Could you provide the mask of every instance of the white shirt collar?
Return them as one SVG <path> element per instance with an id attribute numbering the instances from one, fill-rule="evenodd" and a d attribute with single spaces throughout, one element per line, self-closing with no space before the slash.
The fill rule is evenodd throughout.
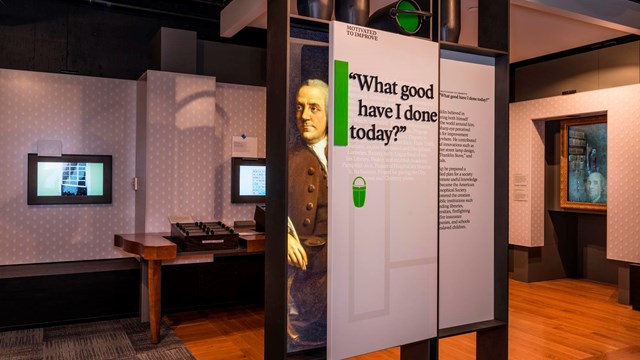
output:
<path id="1" fill-rule="evenodd" d="M 316 143 L 311 145 L 307 145 L 314 153 L 321 163 L 326 172 L 327 170 L 327 158 L 325 154 L 325 149 L 327 145 L 328 141 L 326 135 L 325 137 Z"/>

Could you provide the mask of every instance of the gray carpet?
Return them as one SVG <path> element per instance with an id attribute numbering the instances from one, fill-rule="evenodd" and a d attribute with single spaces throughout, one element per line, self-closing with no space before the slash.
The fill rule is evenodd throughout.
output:
<path id="1" fill-rule="evenodd" d="M 160 343 L 155 345 L 150 342 L 149 324 L 140 322 L 139 318 L 131 318 L 119 320 L 106 321 L 14 331 L 0 332 L 0 359 L 15 360 L 105 360 L 109 359 L 128 360 L 186 360 L 195 359 L 176 335 L 164 321 L 161 325 Z"/>

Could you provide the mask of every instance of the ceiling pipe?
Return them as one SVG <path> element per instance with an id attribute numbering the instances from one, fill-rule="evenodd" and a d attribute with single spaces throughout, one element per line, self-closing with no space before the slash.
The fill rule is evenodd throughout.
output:
<path id="1" fill-rule="evenodd" d="M 82 0 L 90 4 L 95 4 L 102 5 L 108 7 L 120 8 L 139 11 L 171 16 L 179 17 L 196 20 L 216 23 L 220 23 L 218 19 L 214 19 L 185 14 L 168 11 L 157 9 L 126 4 L 102 0 Z"/>

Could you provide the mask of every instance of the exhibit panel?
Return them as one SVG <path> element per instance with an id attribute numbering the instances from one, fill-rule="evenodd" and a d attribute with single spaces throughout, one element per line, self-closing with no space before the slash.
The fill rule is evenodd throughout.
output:
<path id="1" fill-rule="evenodd" d="M 444 329 L 494 319 L 494 212 L 487 209 L 494 209 L 494 147 L 495 117 L 494 113 L 495 99 L 495 60 L 491 58 L 442 50 L 440 64 L 440 138 L 439 217 L 439 328 Z"/>
<path id="2" fill-rule="evenodd" d="M 522 173 L 534 179 L 538 176 L 534 174 L 540 166 L 544 172 L 544 137 L 544 121 L 558 120 L 585 116 L 606 114 L 607 122 L 607 227 L 607 259 L 635 262 L 640 261 L 640 245 L 634 235 L 640 230 L 640 226 L 635 215 L 639 212 L 640 195 L 630 190 L 639 186 L 637 177 L 630 165 L 640 161 L 640 155 L 628 149 L 634 149 L 640 139 L 640 134 L 636 122 L 640 115 L 640 85 L 637 84 L 575 94 L 514 103 L 510 104 L 510 133 L 512 134 L 510 148 L 513 157 L 525 162 L 523 167 L 531 170 Z M 539 223 L 532 220 L 530 227 L 544 227 L 544 181 L 536 181 L 532 180 L 530 184 L 532 195 L 528 204 L 533 219 L 540 219 Z M 541 246 L 544 242 L 544 232 L 536 233 L 527 241 L 520 241 L 510 232 L 510 243 L 525 246 Z M 511 212 L 510 217 L 511 228 L 514 224 L 523 225 L 530 219 L 525 219 L 522 212 Z M 518 133 L 528 133 L 529 141 L 517 143 Z M 516 169 L 510 166 L 510 182 L 514 179 Z M 517 206 L 517 202 L 510 198 L 510 206 Z"/>
<path id="3" fill-rule="evenodd" d="M 334 324 L 331 315 L 329 322 L 330 331 L 328 349 L 320 348 L 298 354 L 287 354 L 287 345 L 290 338 L 288 269 L 291 265 L 291 242 L 267 242 L 266 247 L 266 271 L 268 275 L 265 303 L 265 358 L 276 359 L 287 357 L 341 358 L 388 346 L 400 345 L 402 359 L 437 358 L 438 336 L 445 337 L 470 332 L 477 332 L 477 359 L 507 359 L 507 223 L 508 201 L 507 194 L 494 191 L 493 208 L 493 240 L 490 246 L 493 253 L 493 263 L 489 272 L 493 274 L 493 314 L 488 319 L 439 331 L 436 322 L 432 338 L 420 336 L 421 329 L 403 341 L 391 341 L 371 346 L 365 332 L 357 329 L 344 336 L 357 336 L 357 341 L 346 337 L 337 340 L 350 344 L 340 349 L 341 343 L 332 344 Z M 268 40 L 268 54 L 267 143 L 269 157 L 266 162 L 271 165 L 267 183 L 269 210 L 266 218 L 270 237 L 285 238 L 292 228 L 286 224 L 287 207 L 291 189 L 288 149 L 292 133 L 288 126 L 297 105 L 292 96 L 298 86 L 292 79 L 296 78 L 296 34 L 300 29 L 326 33 L 331 23 L 325 20 L 290 14 L 290 1 L 277 0 L 268 2 L 269 23 Z M 348 117 L 346 101 L 337 106 L 336 112 L 347 114 L 345 119 L 362 121 L 352 125 L 345 121 L 338 126 L 332 123 L 328 131 L 337 131 L 338 143 L 349 144 L 350 140 L 372 146 L 393 147 L 408 138 L 406 129 L 393 130 L 386 127 L 405 117 L 404 99 L 388 104 L 374 102 L 395 96 L 393 81 L 374 77 L 384 61 L 394 57 L 395 52 L 370 53 L 375 51 L 376 43 L 383 33 L 379 30 L 346 24 L 346 35 L 371 43 L 365 52 L 354 46 L 344 51 L 351 55 L 368 54 L 365 64 L 373 69 L 370 73 L 354 71 L 350 80 L 349 60 L 331 64 L 347 75 L 337 78 L 329 77 L 329 87 L 337 86 L 340 80 L 344 89 L 359 81 L 358 76 L 366 83 L 358 92 L 371 94 L 360 97 L 361 103 L 355 103 L 362 119 Z M 495 62 L 494 76 L 489 81 L 495 85 L 493 111 L 495 118 L 494 189 L 505 189 L 508 185 L 508 157 L 506 149 L 508 142 L 508 26 L 508 2 L 503 0 L 481 0 L 478 5 L 479 19 L 478 47 L 470 47 L 450 42 L 430 43 L 426 38 L 410 37 L 404 40 L 432 44 L 450 50 L 493 58 Z M 364 257 L 352 258 L 344 273 L 349 274 L 349 268 L 369 269 L 372 275 L 356 286 L 369 285 L 377 281 L 378 286 L 364 291 L 362 296 L 349 303 L 345 298 L 355 293 L 355 285 L 340 291 L 330 290 L 329 301 L 334 303 L 333 294 L 344 297 L 345 306 L 340 321 L 371 321 L 366 317 L 362 320 L 356 316 L 380 313 L 391 298 L 378 298 L 385 290 L 380 288 L 386 279 L 379 276 L 386 271 L 373 268 Z M 353 173 L 349 182 L 341 180 L 338 190 L 344 194 L 339 200 L 347 203 L 341 209 L 346 212 L 363 213 L 370 202 L 373 189 L 377 195 L 381 190 L 364 176 Z M 382 152 L 352 154 L 366 158 L 358 160 L 366 166 L 377 166 L 382 173 L 379 177 L 388 176 L 384 172 L 394 161 Z M 374 217 L 352 222 L 367 227 L 375 237 L 386 236 L 389 231 L 383 230 L 387 223 L 376 219 L 386 211 L 379 211 Z M 363 250 L 374 259 L 388 253 L 380 247 L 381 242 L 374 239 L 369 242 L 354 243 L 353 249 Z M 405 186 L 405 193 L 414 191 L 415 195 L 402 198 L 400 213 L 411 208 L 424 190 L 419 187 Z M 427 56 L 419 60 L 405 55 L 409 65 L 402 63 L 399 71 L 424 71 Z M 436 199 L 433 211 L 421 209 L 416 212 L 424 218 L 425 213 L 433 214 L 437 238 L 438 205 L 437 181 L 431 190 Z M 390 228 L 400 233 L 419 247 L 425 245 L 415 234 L 421 231 L 408 232 L 406 228 Z M 435 119 L 437 124 L 438 111 L 415 109 L 420 119 Z M 439 96 L 439 90 L 428 83 L 422 87 L 422 96 Z M 431 39 L 440 39 L 436 26 L 422 27 L 432 33 Z M 439 3 L 429 3 L 424 9 L 439 13 Z M 394 249 L 393 256 L 404 255 L 417 256 L 409 251 Z M 331 245 L 346 246 L 341 242 L 328 239 L 330 256 L 333 252 Z M 353 251 L 338 248 L 339 256 L 348 258 Z M 328 157 L 329 166 L 335 165 L 336 157 L 332 152 Z M 388 175 L 391 181 L 402 181 L 402 176 Z M 357 307 L 359 312 L 350 320 L 347 315 Z M 411 320 L 412 326 L 418 326 L 417 315 L 412 315 Z M 382 198 L 391 204 L 397 200 L 395 196 Z M 375 90 L 376 85 L 380 87 L 379 92 L 363 89 L 368 86 Z M 369 160 L 379 158 L 386 162 L 379 164 Z M 437 290 L 429 294 L 438 302 Z M 355 169 L 346 162 L 338 160 L 339 164 L 347 164 L 347 169 Z M 347 353 L 334 353 L 336 349 L 351 351 Z M 437 266 L 433 275 L 437 285 Z M 402 161 L 413 161 L 408 155 Z M 414 74 L 409 82 L 417 81 Z M 332 212 L 336 206 L 331 199 Z M 335 168 L 327 172 L 333 176 Z M 426 225 L 422 218 L 419 226 Z M 439 161 L 435 152 L 435 165 Z M 340 221 L 348 219 L 346 213 Z M 408 219 L 413 219 L 414 214 L 409 214 Z M 410 288 L 406 291 L 414 291 L 420 289 Z M 437 308 L 433 308 L 434 313 L 437 318 Z M 425 312 L 424 305 L 418 311 Z M 344 229 L 340 234 L 349 234 Z M 439 63 L 438 54 L 434 62 Z M 329 186 L 331 192 L 336 186 Z M 356 351 L 348 346 L 361 349 Z M 424 151 L 424 147 L 414 153 Z M 320 153 L 316 158 L 324 158 Z M 329 304 L 329 312 L 334 311 Z M 414 265 L 421 263 L 419 258 Z"/>
<path id="4" fill-rule="evenodd" d="M 134 198 L 130 182 L 134 175 L 136 88 L 134 81 L 0 69 L 0 156 L 0 161 L 6 170 L 0 180 L 0 265 L 117 258 L 123 256 L 112 247 L 113 232 L 132 232 L 134 227 Z M 61 146 L 61 152 L 65 154 L 111 155 L 113 160 L 112 201 L 106 204 L 27 205 L 27 153 L 38 153 L 39 140 L 52 140 Z"/>
<path id="5" fill-rule="evenodd" d="M 330 29 L 330 78 L 333 82 L 331 97 L 329 168 L 329 245 L 328 358 L 338 359 L 437 337 L 437 237 L 438 123 L 438 70 L 439 47 L 437 43 L 342 23 L 332 22 Z"/>

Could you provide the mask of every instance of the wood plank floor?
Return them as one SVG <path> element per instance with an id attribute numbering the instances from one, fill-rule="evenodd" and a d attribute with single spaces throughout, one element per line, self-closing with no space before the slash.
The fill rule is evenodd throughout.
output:
<path id="1" fill-rule="evenodd" d="M 515 360 L 558 359 L 564 360 L 579 359 L 594 360 L 598 359 L 619 360 L 640 359 L 640 312 L 631 310 L 630 306 L 617 304 L 617 291 L 616 286 L 571 278 L 528 284 L 510 280 L 509 321 L 509 359 Z M 165 319 L 198 360 L 263 359 L 263 334 L 264 315 L 262 308 L 246 306 L 167 315 Z M 475 333 L 440 340 L 440 359 L 449 360 L 475 359 Z M 393 348 L 357 357 L 361 360 L 390 360 L 399 359 L 399 349 Z"/>

